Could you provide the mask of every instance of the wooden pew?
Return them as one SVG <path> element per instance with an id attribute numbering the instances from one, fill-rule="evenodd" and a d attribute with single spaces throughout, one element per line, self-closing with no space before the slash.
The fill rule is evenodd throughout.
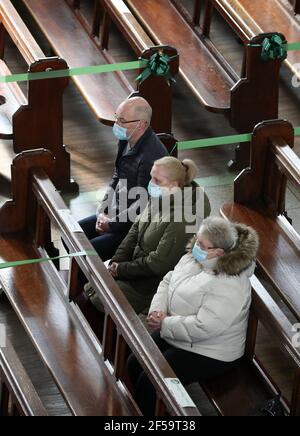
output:
<path id="1" fill-rule="evenodd" d="M 279 394 L 283 408 L 289 416 L 300 416 L 300 348 L 295 348 L 293 344 L 293 338 L 292 325 L 256 277 L 252 277 L 252 303 L 250 315 L 246 349 L 246 353 L 239 366 L 225 375 L 203 385 L 205 391 L 221 416 L 247 416 L 253 414 L 269 400 Z M 294 367 L 294 379 L 291 398 L 285 399 L 277 385 L 278 381 L 273 379 L 257 357 L 256 350 L 258 327 L 259 322 L 267 330 L 276 344 L 285 354 L 288 360 L 292 362 Z"/>
<path id="2" fill-rule="evenodd" d="M 231 125 L 241 133 L 247 133 L 252 130 L 257 123 L 264 119 L 271 119 L 278 116 L 278 97 L 280 61 L 268 62 L 262 62 L 260 47 L 247 46 L 245 50 L 245 68 L 240 78 L 206 35 L 205 31 L 197 34 L 190 26 L 172 1 L 168 0 L 146 0 L 142 2 L 138 0 L 127 0 L 118 4 L 126 4 L 152 40 L 154 44 L 170 44 L 176 46 L 180 54 L 180 72 L 185 81 L 205 108 L 209 111 L 223 114 L 228 117 Z M 235 162 L 231 162 L 231 167 L 243 167 L 249 165 L 249 147 L 243 144 L 237 149 Z M 260 44 L 266 35 L 260 35 L 251 40 L 255 44 Z M 102 4 L 113 3 L 113 0 L 105 0 Z"/>
<path id="3" fill-rule="evenodd" d="M 13 140 L 14 151 L 18 153 L 24 150 L 40 148 L 41 144 L 52 151 L 57 160 L 57 173 L 53 179 L 58 188 L 66 191 L 77 190 L 78 186 L 70 180 L 70 154 L 66 151 L 63 141 L 63 94 L 68 82 L 68 77 L 48 80 L 29 81 L 27 95 L 25 96 L 18 83 L 0 84 L 0 91 L 3 101 L 0 111 L 0 138 Z M 50 70 L 68 69 L 66 62 L 58 58 L 46 58 L 44 54 L 32 36 L 14 7 L 9 0 L 1 0 L 0 5 L 0 75 L 7 75 L 11 74 L 5 62 L 5 44 L 6 34 L 10 36 L 29 68 L 29 72 L 38 72 Z"/>
<path id="4" fill-rule="evenodd" d="M 65 283 L 54 264 L 50 262 L 19 267 L 15 269 L 4 269 L 0 271 L 0 283 L 22 323 L 74 415 L 103 415 L 107 416 L 122 415 L 136 415 L 140 413 L 123 381 L 126 356 L 126 344 L 141 361 L 158 393 L 157 413 L 184 416 L 195 416 L 200 415 L 196 407 L 186 409 L 177 404 L 173 394 L 166 385 L 165 378 L 174 378 L 175 375 L 158 350 L 137 316 L 99 258 L 83 256 L 72 261 L 69 276 L 69 287 Z M 55 162 L 52 155 L 47 151 L 25 152 L 15 159 L 12 169 L 14 198 L 0 209 L 0 250 L 2 261 L 20 260 L 47 256 L 51 249 L 50 223 L 62 232 L 63 239 L 71 252 L 91 251 L 92 247 L 83 232 L 67 209 L 65 204 L 49 179 L 53 175 Z M 77 276 L 79 267 L 93 285 L 104 305 L 106 312 L 106 331 L 102 348 L 77 306 L 73 303 L 79 290 Z M 111 365 L 108 358 L 111 354 L 113 340 L 110 334 L 112 325 L 117 327 L 118 337 L 115 352 L 115 364 Z"/>
<path id="5" fill-rule="evenodd" d="M 139 95 L 147 99 L 154 109 L 153 126 L 156 133 L 172 133 L 171 125 L 172 113 L 171 109 L 172 89 L 164 78 L 151 76 L 148 80 L 139 85 L 136 94 L 123 73 L 119 73 L 83 76 L 74 76 L 74 81 L 90 107 L 97 117 L 99 121 L 107 125 L 112 125 L 114 121 L 114 114 L 118 105 L 130 95 Z M 22 0 L 44 34 L 54 51 L 68 62 L 70 68 L 101 64 L 113 63 L 113 59 L 107 50 L 100 50 L 93 38 L 87 34 L 81 22 L 65 0 L 58 0 L 54 2 L 50 0 Z M 176 77 L 179 60 L 176 50 L 170 47 L 162 46 L 153 49 L 147 46 L 147 50 L 142 53 L 143 58 L 148 59 L 157 51 L 164 51 L 167 55 L 176 57 L 170 63 L 172 74 Z M 72 33 L 72 38 L 68 37 Z"/>
<path id="6" fill-rule="evenodd" d="M 34 388 L 17 355 L 8 338 L 7 337 L 5 347 L 0 347 L 0 416 L 47 416 L 48 414 Z"/>
<path id="7" fill-rule="evenodd" d="M 200 26 L 206 29 L 206 35 L 209 36 L 211 21 L 213 10 L 215 8 L 238 36 L 242 40 L 244 44 L 248 44 L 253 37 L 262 33 L 274 32 L 278 32 L 284 35 L 288 42 L 298 42 L 300 39 L 300 22 L 295 16 L 294 11 L 286 8 L 281 0 L 266 0 L 262 1 L 254 0 L 209 0 L 207 8 L 211 12 L 208 14 L 205 13 L 203 0 L 195 0 L 195 10 L 194 19 L 185 12 L 189 22 L 194 26 Z M 295 65 L 300 63 L 300 55 L 299 51 L 289 51 L 285 64 L 292 73 L 300 77 L 299 72 Z M 295 2 L 295 9 L 299 11 L 300 2 Z M 202 22 L 200 19 L 201 13 L 203 15 Z M 171 0 L 174 2 L 178 4 L 178 0 Z M 195 14 L 198 9 L 199 15 Z"/>
<path id="8" fill-rule="evenodd" d="M 292 150 L 294 143 L 294 131 L 292 125 L 285 121 L 277 120 L 262 123 L 255 128 L 251 148 L 251 167 L 240 174 L 234 185 L 234 204 L 224 204 L 221 210 L 223 216 L 233 221 L 242 222 L 253 227 L 258 231 L 261 243 L 258 255 L 258 267 L 260 272 L 274 287 L 298 320 L 300 320 L 300 291 L 299 287 L 300 277 L 299 263 L 300 259 L 300 237 L 286 218 L 285 200 L 287 180 L 298 190 L 300 186 L 300 161 L 298 157 Z"/>

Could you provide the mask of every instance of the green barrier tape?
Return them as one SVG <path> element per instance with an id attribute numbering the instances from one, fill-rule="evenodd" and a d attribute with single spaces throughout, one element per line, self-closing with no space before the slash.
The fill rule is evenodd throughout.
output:
<path id="1" fill-rule="evenodd" d="M 80 252 L 67 255 L 63 256 L 59 256 L 51 258 L 45 258 L 26 260 L 20 261 L 8 262 L 0 263 L 0 269 L 5 269 L 20 266 L 43 263 L 47 262 L 52 261 L 69 258 L 74 258 L 84 256 L 96 256 L 98 255 L 96 251 L 82 251 L 84 252 Z"/>
<path id="2" fill-rule="evenodd" d="M 252 138 L 252 134 L 245 134 L 241 135 L 235 135 L 231 136 L 219 137 L 205 139 L 197 140 L 182 142 L 178 142 L 178 150 L 183 150 L 199 148 L 204 148 L 216 146 L 232 144 L 237 143 L 250 142 Z"/>
<path id="3" fill-rule="evenodd" d="M 54 78 L 69 77 L 94 74 L 109 73 L 118 71 L 133 70 L 145 67 L 147 62 L 141 61 L 134 61 L 132 62 L 121 63 L 113 64 L 101 65 L 60 70 L 54 70 L 42 72 L 30 73 L 19 74 L 15 74 L 8 76 L 0 76 L 0 83 L 23 82 L 35 80 L 54 79 Z"/>
<path id="4" fill-rule="evenodd" d="M 177 145 L 178 150 L 187 150 L 201 148 L 205 148 L 224 145 L 235 144 L 239 143 L 252 142 L 252 133 L 250 134 L 237 135 L 220 137 L 218 137 L 189 141 L 182 142 L 178 142 Z M 300 127 L 296 127 L 294 130 L 294 136 L 300 136 Z M 176 148 L 174 147 L 173 151 Z"/>
<path id="5" fill-rule="evenodd" d="M 24 82 L 36 80 L 52 79 L 57 78 L 67 77 L 71 77 L 83 75 L 98 74 L 115 72 L 120 71 L 126 71 L 138 69 L 142 68 L 147 67 L 147 61 L 141 60 L 137 61 L 127 62 L 121 63 L 111 64 L 91 66 L 85 67 L 73 68 L 65 70 L 59 70 L 31 73 L 27 73 L 15 74 L 7 76 L 0 76 L 0 83 Z M 289 43 L 285 46 L 288 51 L 293 51 L 300 50 L 300 41 L 295 43 Z"/>
<path id="6" fill-rule="evenodd" d="M 297 43 L 288 43 L 286 46 L 287 50 L 289 51 L 293 51 L 300 50 L 300 42 L 295 42 Z"/>

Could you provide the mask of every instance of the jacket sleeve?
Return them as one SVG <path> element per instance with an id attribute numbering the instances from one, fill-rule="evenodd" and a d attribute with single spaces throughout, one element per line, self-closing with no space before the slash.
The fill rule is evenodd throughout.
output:
<path id="1" fill-rule="evenodd" d="M 132 261 L 119 264 L 118 271 L 118 278 L 128 280 L 137 278 L 159 276 L 163 276 L 173 269 L 180 259 L 183 253 L 187 238 L 181 223 L 169 223 L 166 227 L 163 235 L 156 250 L 149 253 L 149 254 Z"/>
<path id="2" fill-rule="evenodd" d="M 119 264 L 119 263 L 128 261 L 133 258 L 133 253 L 138 241 L 139 222 L 138 218 L 135 223 L 132 226 L 128 234 L 125 239 L 121 243 L 111 261 Z"/>
<path id="3" fill-rule="evenodd" d="M 227 330 L 229 326 L 233 324 L 239 314 L 236 307 L 228 297 L 222 296 L 218 296 L 211 294 L 207 294 L 197 314 L 193 316 L 174 316 L 168 317 L 162 322 L 161 336 L 165 339 L 169 339 L 184 342 L 194 343 L 198 342 L 222 335 L 223 332 Z"/>
<path id="4" fill-rule="evenodd" d="M 151 178 L 150 173 L 153 165 L 153 161 L 142 161 L 138 168 L 137 181 L 136 188 L 143 188 L 145 191 L 145 196 L 135 201 L 128 199 L 128 208 L 123 210 L 111 220 L 110 225 L 111 232 L 114 233 L 124 231 L 131 225 L 131 221 L 129 224 L 130 210 L 134 211 L 136 215 L 140 215 L 143 212 L 140 208 L 141 204 L 146 204 L 148 200 L 147 191 L 149 182 Z"/>
<path id="5" fill-rule="evenodd" d="M 155 311 L 162 311 L 166 313 L 168 312 L 168 294 L 170 282 L 174 271 L 170 271 L 164 278 L 160 284 L 158 288 L 157 292 L 154 296 L 149 310 L 149 314 L 150 314 Z"/>
<path id="6" fill-rule="evenodd" d="M 97 208 L 97 212 L 96 213 L 97 217 L 101 214 L 107 214 L 108 212 L 107 201 L 109 198 L 112 192 L 115 191 L 116 188 L 119 180 L 117 169 L 115 168 L 113 176 L 108 188 L 101 202 Z"/>

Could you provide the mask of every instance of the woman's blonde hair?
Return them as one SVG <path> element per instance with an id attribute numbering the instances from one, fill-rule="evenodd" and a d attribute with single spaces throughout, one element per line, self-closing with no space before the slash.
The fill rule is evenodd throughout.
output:
<path id="1" fill-rule="evenodd" d="M 154 166 L 155 165 L 159 167 L 164 167 L 167 172 L 168 179 L 172 182 L 177 182 L 181 188 L 188 186 L 190 186 L 192 181 L 194 180 L 198 173 L 198 169 L 196 165 L 192 160 L 188 159 L 181 161 L 174 157 L 165 157 L 154 162 Z"/>

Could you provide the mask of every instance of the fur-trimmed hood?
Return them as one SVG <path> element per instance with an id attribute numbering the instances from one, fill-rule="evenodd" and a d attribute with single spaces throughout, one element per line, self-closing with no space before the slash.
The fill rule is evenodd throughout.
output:
<path id="1" fill-rule="evenodd" d="M 236 228 L 238 233 L 238 240 L 234 248 L 219 258 L 214 269 L 215 274 L 218 275 L 238 276 L 252 266 L 253 262 L 255 262 L 259 245 L 259 238 L 257 232 L 251 227 L 241 224 L 236 224 Z M 194 237 L 187 247 L 190 253 L 196 241 Z"/>
<path id="2" fill-rule="evenodd" d="M 252 228 L 242 224 L 236 224 L 236 228 L 238 233 L 238 240 L 236 246 L 231 250 L 219 258 L 216 266 L 214 270 L 217 275 L 224 274 L 231 276 L 239 275 L 243 272 L 250 268 L 252 264 L 256 259 L 257 253 L 259 246 L 259 238 L 257 232 Z"/>

